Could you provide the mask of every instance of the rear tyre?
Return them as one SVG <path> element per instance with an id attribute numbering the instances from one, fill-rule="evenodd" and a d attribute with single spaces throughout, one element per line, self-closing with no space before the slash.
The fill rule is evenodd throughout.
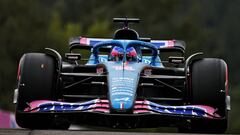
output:
<path id="1" fill-rule="evenodd" d="M 191 104 L 200 105 L 205 105 L 210 106 L 216 108 L 216 113 L 220 115 L 220 116 L 225 119 L 221 120 L 215 120 L 199 119 L 195 119 L 191 120 L 190 126 L 189 128 L 181 129 L 180 130 L 188 132 L 212 133 L 222 133 L 226 131 L 227 130 L 228 120 L 228 116 L 226 102 L 226 91 L 228 90 L 227 77 L 227 66 L 225 62 L 223 60 L 214 58 L 205 58 L 194 62 L 190 67 L 191 80 L 192 86 L 192 92 L 191 90 L 192 99 Z"/>
<path id="2" fill-rule="evenodd" d="M 23 55 L 23 56 L 20 61 L 19 65 L 18 82 L 18 96 L 16 108 L 16 121 L 19 126 L 24 128 L 37 129 L 57 128 L 61 128 L 64 127 L 65 129 L 69 127 L 69 124 L 63 124 L 65 123 L 58 124 L 57 125 L 55 121 L 56 119 L 54 115 L 41 115 L 37 114 L 25 113 L 22 111 L 28 106 L 27 103 L 29 103 L 35 100 L 53 100 L 54 98 L 55 93 L 56 77 L 56 72 L 55 59 L 50 56 L 45 54 L 39 53 L 30 53 Z"/>

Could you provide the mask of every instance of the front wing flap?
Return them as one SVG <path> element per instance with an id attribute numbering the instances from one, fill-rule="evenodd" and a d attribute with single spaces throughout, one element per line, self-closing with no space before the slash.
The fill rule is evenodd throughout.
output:
<path id="1" fill-rule="evenodd" d="M 135 101 L 134 109 L 133 110 L 133 114 L 127 114 L 130 115 L 136 115 L 153 114 L 172 115 L 182 117 L 196 117 L 200 118 L 217 119 L 222 119 L 219 115 L 215 113 L 216 111 L 215 109 L 209 106 L 199 105 L 192 105 L 176 106 L 172 106 L 162 105 L 145 100 L 137 101 Z M 104 114 L 110 114 L 109 101 L 107 100 L 98 99 L 94 99 L 86 102 L 78 103 L 61 102 L 57 101 L 39 100 L 31 102 L 28 107 L 24 110 L 24 112 L 33 113 L 46 113 L 51 112 L 49 113 L 54 113 L 81 112 L 94 112 Z"/>

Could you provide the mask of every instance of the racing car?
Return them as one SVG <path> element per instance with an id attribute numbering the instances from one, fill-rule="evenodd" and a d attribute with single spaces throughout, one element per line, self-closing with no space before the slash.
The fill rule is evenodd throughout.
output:
<path id="1" fill-rule="evenodd" d="M 34 129 L 68 129 L 72 123 L 102 126 L 116 128 L 147 128 L 167 126 L 178 128 L 179 132 L 193 132 L 222 133 L 226 131 L 228 126 L 228 112 L 230 109 L 230 99 L 228 87 L 228 69 L 225 61 L 217 58 L 204 58 L 202 52 L 195 53 L 185 58 L 185 53 L 186 45 L 184 41 L 178 40 L 153 40 L 150 38 L 141 38 L 136 30 L 130 28 L 128 24 L 140 22 L 139 18 L 114 18 L 113 21 L 119 23 L 123 23 L 123 27 L 115 31 L 112 38 L 100 38 L 78 37 L 70 39 L 69 44 L 69 50 L 63 58 L 56 50 L 49 48 L 45 48 L 45 53 L 27 53 L 22 56 L 19 63 L 17 75 L 17 87 L 14 91 L 14 102 L 16 105 L 16 121 L 20 127 Z"/>

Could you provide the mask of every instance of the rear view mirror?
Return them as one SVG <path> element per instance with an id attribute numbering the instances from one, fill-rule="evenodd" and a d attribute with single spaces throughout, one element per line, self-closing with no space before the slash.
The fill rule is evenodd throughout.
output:
<path id="1" fill-rule="evenodd" d="M 65 57 L 67 60 L 76 61 L 77 60 L 81 60 L 81 54 L 77 53 L 65 53 Z"/>
<path id="2" fill-rule="evenodd" d="M 185 62 L 185 58 L 184 57 L 170 56 L 169 59 L 169 63 L 177 64 L 181 64 Z"/>

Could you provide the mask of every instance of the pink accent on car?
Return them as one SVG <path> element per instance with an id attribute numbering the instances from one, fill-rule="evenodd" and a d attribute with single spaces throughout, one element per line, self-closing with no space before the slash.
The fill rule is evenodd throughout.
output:
<path id="1" fill-rule="evenodd" d="M 88 112 L 98 112 L 109 113 L 109 109 L 100 108 L 96 108 L 96 109 L 91 110 Z"/>
<path id="2" fill-rule="evenodd" d="M 88 43 L 88 38 L 83 37 L 81 38 L 80 39 L 80 44 L 87 45 Z"/>
<path id="3" fill-rule="evenodd" d="M 109 104 L 103 104 L 97 103 L 96 106 L 97 107 L 109 108 Z"/>
<path id="4" fill-rule="evenodd" d="M 173 47 L 174 45 L 174 41 L 173 40 L 169 40 L 168 42 L 167 40 L 167 46 L 169 47 Z"/>
<path id="5" fill-rule="evenodd" d="M 134 114 L 145 113 L 151 113 L 151 111 L 147 110 L 134 110 L 133 114 L 134 112 Z"/>
<path id="6" fill-rule="evenodd" d="M 226 74 L 225 85 L 226 91 L 226 95 L 229 95 L 229 80 L 228 69 L 228 65 L 226 63 Z"/>
<path id="7" fill-rule="evenodd" d="M 215 109 L 209 106 L 201 105 L 196 105 L 176 106 L 166 106 L 158 104 L 146 100 L 142 100 L 138 101 L 138 99 L 135 103 L 133 113 L 135 114 L 144 113 L 169 114 L 184 115 L 184 113 L 186 113 L 185 115 L 199 116 L 209 118 L 211 119 L 216 118 L 221 118 L 218 114 L 214 113 L 217 111 Z M 34 101 L 29 104 L 29 105 L 30 106 L 23 111 L 35 113 L 36 112 L 54 111 L 56 108 L 56 111 L 74 111 L 91 112 L 95 112 L 110 113 L 110 109 L 109 102 L 108 100 L 95 99 L 93 100 L 81 103 L 74 103 L 62 102 L 54 101 L 42 100 Z M 121 101 L 120 105 L 120 109 L 124 109 L 124 105 Z M 183 111 L 179 113 L 179 109 Z"/>
<path id="8" fill-rule="evenodd" d="M 213 116 L 215 117 L 219 117 L 220 119 L 220 115 L 217 114 L 215 109 L 211 107 L 203 105 L 194 105 L 194 107 L 199 107 L 201 109 L 205 109 L 205 113 L 206 112 L 211 115 L 212 115 L 212 116 L 208 116 L 209 118 L 213 118 L 211 117 Z"/>
<path id="9" fill-rule="evenodd" d="M 136 105 L 135 104 L 134 109 L 148 109 L 148 105 Z"/>
<path id="10" fill-rule="evenodd" d="M 56 101 L 42 100 L 37 100 L 32 102 L 28 105 L 30 106 L 24 109 L 24 111 L 38 112 L 38 109 L 34 109 L 34 108 L 38 108 L 41 104 L 52 102 L 56 102 Z M 33 109 L 35 110 L 32 110 Z"/>
<path id="11" fill-rule="evenodd" d="M 21 75 L 20 63 L 19 61 L 18 67 L 17 76 L 17 80 L 20 81 Z"/>

